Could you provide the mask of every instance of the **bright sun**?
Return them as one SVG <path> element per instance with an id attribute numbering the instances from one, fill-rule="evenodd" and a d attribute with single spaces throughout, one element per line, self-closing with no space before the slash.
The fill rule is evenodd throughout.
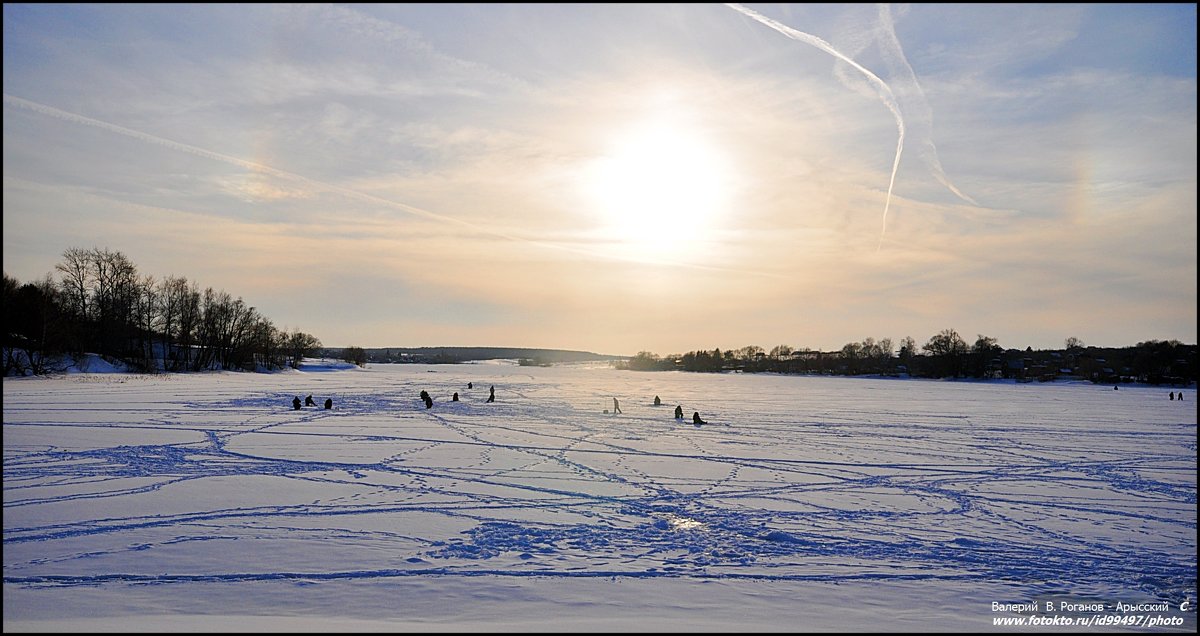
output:
<path id="1" fill-rule="evenodd" d="M 604 226 L 605 237 L 623 248 L 640 251 L 649 249 L 660 255 L 676 257 L 687 252 L 688 245 L 696 241 L 713 241 L 716 222 L 726 209 L 730 195 L 728 184 L 730 173 L 722 155 L 698 133 L 670 124 L 654 123 L 630 130 L 616 138 L 608 152 L 590 165 L 584 180 L 585 197 Z"/>

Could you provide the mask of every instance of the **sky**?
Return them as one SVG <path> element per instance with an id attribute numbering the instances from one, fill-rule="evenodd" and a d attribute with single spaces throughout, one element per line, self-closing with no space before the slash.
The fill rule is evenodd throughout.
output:
<path id="1" fill-rule="evenodd" d="M 309 332 L 331 347 L 504 346 L 559 348 L 625 355 L 782 344 L 828 350 L 868 338 L 925 341 L 950 328 L 970 343 L 982 334 L 1007 347 L 1061 348 L 1068 336 L 1096 346 L 1128 346 L 1150 339 L 1197 342 L 1196 5 L 532 4 L 270 4 L 4 4 L 4 160 L 3 260 L 5 273 L 25 283 L 51 274 L 67 248 L 122 251 L 146 276 L 179 276 L 242 298 L 278 327 Z"/>

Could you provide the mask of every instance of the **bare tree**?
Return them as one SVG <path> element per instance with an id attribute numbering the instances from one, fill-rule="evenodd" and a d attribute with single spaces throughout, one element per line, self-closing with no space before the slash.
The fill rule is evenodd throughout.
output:
<path id="1" fill-rule="evenodd" d="M 884 338 L 878 342 L 878 365 L 882 370 L 890 373 L 893 372 L 894 345 L 890 338 Z"/>
<path id="2" fill-rule="evenodd" d="M 952 375 L 957 378 L 962 374 L 962 367 L 963 359 L 969 349 L 968 345 L 954 329 L 945 329 L 933 337 L 923 347 L 934 359 L 935 374 L 945 376 Z"/>
<path id="3" fill-rule="evenodd" d="M 88 302 L 91 286 L 91 258 L 88 250 L 80 248 L 70 248 L 63 253 L 63 261 L 56 265 L 56 270 L 62 273 L 60 285 L 65 308 L 69 314 L 78 319 L 85 319 L 88 315 Z"/>
<path id="4" fill-rule="evenodd" d="M 189 285 L 185 279 L 180 279 L 180 283 L 171 289 L 173 294 L 178 294 L 179 310 L 179 322 L 176 343 L 178 350 L 179 369 L 192 368 L 193 362 L 196 357 L 197 330 L 201 321 L 202 314 L 200 306 L 201 298 L 198 285 L 194 282 Z"/>
<path id="5" fill-rule="evenodd" d="M 286 351 L 290 361 L 290 365 L 294 368 L 298 368 L 305 357 L 313 356 L 322 346 L 320 340 L 309 334 L 298 331 L 295 331 L 288 334 L 286 342 Z"/>
<path id="6" fill-rule="evenodd" d="M 984 377 L 988 375 L 989 367 L 991 366 L 993 359 L 997 357 L 1002 350 L 997 343 L 997 339 L 978 334 L 977 339 L 971 350 L 972 366 L 972 374 L 976 377 Z"/>
<path id="7" fill-rule="evenodd" d="M 771 358 L 778 360 L 790 356 L 794 350 L 791 346 L 784 344 L 782 345 L 778 345 L 772 348 L 769 354 Z"/>
<path id="8" fill-rule="evenodd" d="M 367 356 L 366 352 L 363 348 L 355 346 L 345 347 L 343 351 L 343 359 L 346 361 L 361 367 L 365 365 L 367 361 Z"/>
<path id="9" fill-rule="evenodd" d="M 153 328 L 161 336 L 163 368 L 167 370 L 178 370 L 179 356 L 175 346 L 181 340 L 180 328 L 184 299 L 187 288 L 187 279 L 169 276 L 159 281 L 155 291 L 155 320 Z"/>

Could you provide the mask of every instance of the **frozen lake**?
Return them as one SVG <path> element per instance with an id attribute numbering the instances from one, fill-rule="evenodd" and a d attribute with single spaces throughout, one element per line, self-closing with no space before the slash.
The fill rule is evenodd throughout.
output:
<path id="1" fill-rule="evenodd" d="M 625 371 L 567 366 L 543 368 L 494 363 L 443 366 L 371 365 L 364 369 L 321 368 L 273 374 L 124 375 L 88 374 L 3 380 L 4 628 L 21 630 L 586 631 L 1023 631 L 1036 627 L 997 626 L 996 619 L 1040 615 L 1129 623 L 1113 630 L 1146 631 L 1155 615 L 1167 618 L 1166 630 L 1196 630 L 1196 391 L 1188 388 L 1183 402 L 1168 399 L 1169 388 L 959 382 Z M 309 395 L 334 407 L 291 409 L 291 399 Z M 616 397 L 623 413 L 606 413 Z M 692 425 L 693 410 L 709 423 Z M 431 410 L 417 395 L 431 393 Z"/>

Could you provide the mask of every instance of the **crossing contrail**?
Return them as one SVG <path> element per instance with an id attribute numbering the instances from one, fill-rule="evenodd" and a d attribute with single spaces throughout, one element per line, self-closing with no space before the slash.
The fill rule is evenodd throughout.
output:
<path id="1" fill-rule="evenodd" d="M 883 102 L 895 118 L 898 129 L 898 141 L 884 208 L 879 242 L 877 252 L 881 247 L 886 229 L 887 215 L 905 139 L 905 124 L 897 101 L 890 87 L 881 79 L 870 71 L 836 49 L 826 41 L 816 36 L 799 31 L 769 18 L 738 4 L 726 3 L 727 6 L 771 28 L 792 39 L 804 42 L 814 46 L 845 62 L 860 72 L 878 88 Z"/>
<path id="2" fill-rule="evenodd" d="M 882 35 L 876 41 L 885 61 L 893 71 L 890 75 L 905 78 L 918 98 L 905 111 L 911 115 L 915 114 L 919 120 L 918 127 L 932 128 L 932 115 L 927 100 L 914 71 L 908 61 L 897 38 L 889 4 L 880 4 L 878 11 L 879 21 L 882 27 L 876 31 Z M 927 162 L 936 180 L 961 199 L 978 207 L 979 203 L 959 190 L 947 177 L 938 157 L 936 148 L 929 133 L 922 135 L 922 129 L 915 132 L 919 140 L 917 151 L 923 160 Z M 901 88 L 902 95 L 906 92 Z"/>

